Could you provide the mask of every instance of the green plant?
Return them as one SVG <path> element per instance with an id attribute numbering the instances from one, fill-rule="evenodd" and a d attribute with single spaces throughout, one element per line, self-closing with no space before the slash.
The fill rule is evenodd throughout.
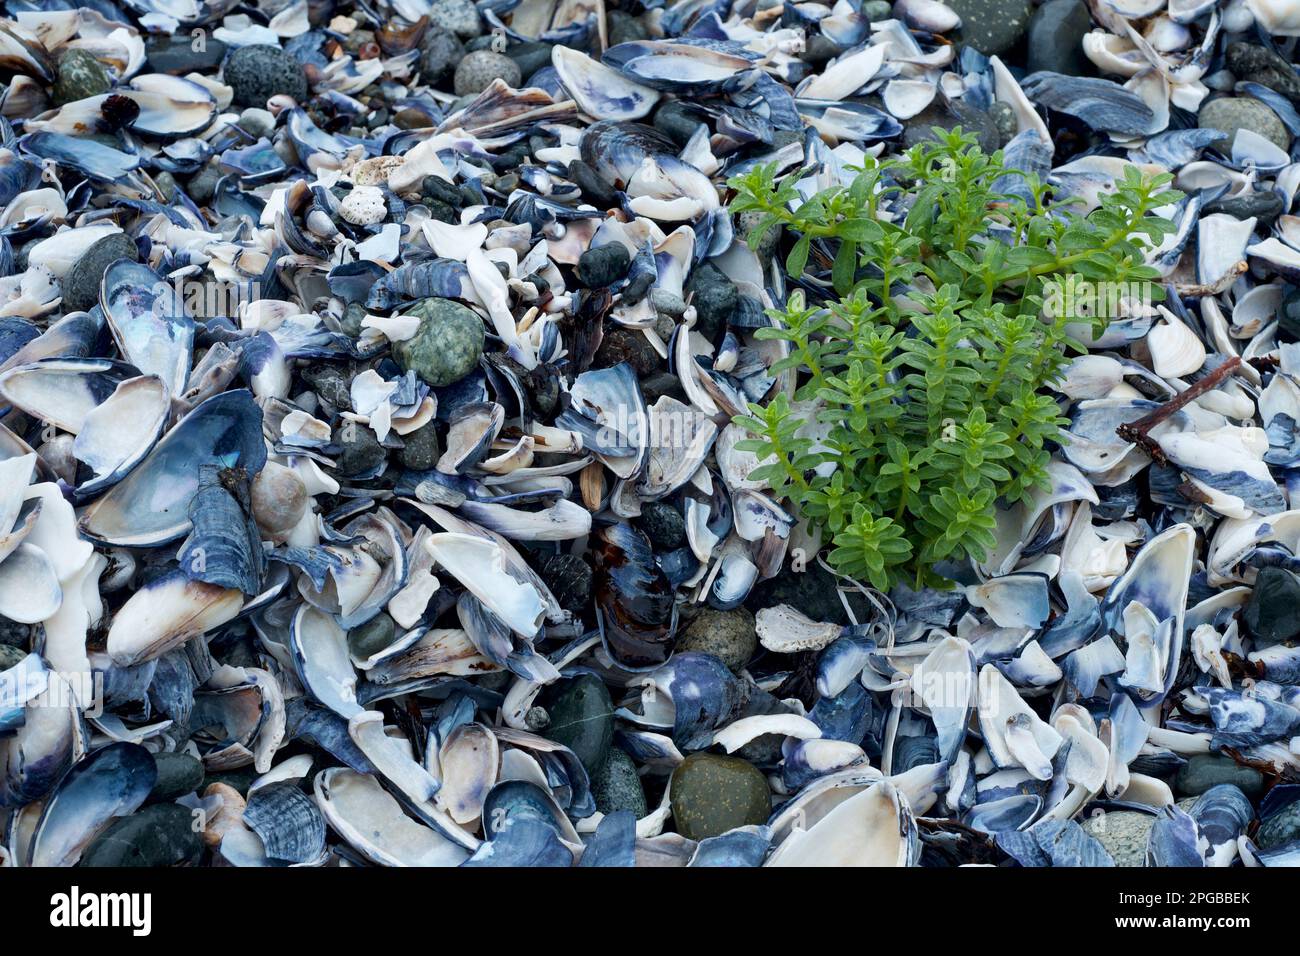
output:
<path id="1" fill-rule="evenodd" d="M 753 435 L 737 447 L 756 453 L 761 463 L 752 474 L 829 532 L 834 567 L 884 590 L 901 581 L 913 586 L 948 584 L 933 568 L 941 560 L 985 559 L 995 544 L 995 509 L 1047 484 L 1050 443 L 1063 441 L 1058 403 L 1046 389 L 1068 362 L 1070 324 L 1084 319 L 1102 327 L 1106 318 L 1087 309 L 1100 288 L 1123 288 L 1154 301 L 1162 296 L 1157 270 L 1144 265 L 1144 253 L 1175 228 L 1151 212 L 1180 198 L 1165 175 L 1145 180 L 1133 166 L 1086 216 L 1077 200 L 1051 198 L 1048 186 L 1004 165 L 1001 152 L 986 156 L 962 131 L 935 131 L 938 139 L 881 162 L 868 160 L 849 186 L 834 186 L 802 200 L 792 176 L 778 179 L 774 167 L 758 168 L 731 179 L 732 211 L 760 213 L 748 239 L 756 249 L 768 230 L 782 225 L 794 241 L 785 260 L 786 272 L 824 300 L 815 304 L 798 288 L 758 338 L 787 340 L 791 352 L 772 368 L 798 376 L 793 405 L 784 394 L 736 419 Z"/>

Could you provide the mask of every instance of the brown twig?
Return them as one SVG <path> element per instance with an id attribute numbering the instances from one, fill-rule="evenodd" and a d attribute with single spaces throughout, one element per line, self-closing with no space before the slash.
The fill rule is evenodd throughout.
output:
<path id="1" fill-rule="evenodd" d="M 1218 385 L 1243 363 L 1238 355 L 1225 360 L 1220 366 L 1175 397 L 1136 421 L 1120 425 L 1116 430 L 1119 437 L 1140 447 L 1156 461 L 1161 464 L 1167 464 L 1168 460 L 1160 446 L 1149 434 L 1152 429 L 1169 418 L 1195 399 Z"/>

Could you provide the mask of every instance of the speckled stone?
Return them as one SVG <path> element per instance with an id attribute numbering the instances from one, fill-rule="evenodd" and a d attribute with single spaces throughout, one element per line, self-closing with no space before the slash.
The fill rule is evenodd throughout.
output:
<path id="1" fill-rule="evenodd" d="M 381 612 L 369 621 L 351 629 L 347 635 L 349 650 L 354 657 L 363 661 L 391 645 L 396 634 L 396 626 L 394 621 L 387 613 Z"/>
<path id="2" fill-rule="evenodd" d="M 659 368 L 662 361 L 659 355 L 643 334 L 639 330 L 611 325 L 605 329 L 591 367 L 596 369 L 612 367 L 626 361 L 630 364 L 638 377 L 649 375 Z"/>
<path id="3" fill-rule="evenodd" d="M 420 69 L 425 82 L 434 82 L 454 70 L 465 54 L 464 46 L 454 33 L 430 30 L 426 35 L 421 47 Z"/>
<path id="4" fill-rule="evenodd" d="M 701 610 L 679 638 L 676 648 L 678 652 L 693 651 L 710 654 L 719 658 L 733 671 L 739 671 L 755 653 L 757 646 L 754 615 L 744 607 L 726 611 L 707 608 Z"/>
<path id="5" fill-rule="evenodd" d="M 561 607 L 580 615 L 590 602 L 593 576 L 592 569 L 581 556 L 570 554 L 560 554 L 549 557 L 540 568 L 541 577 Z"/>
<path id="6" fill-rule="evenodd" d="M 496 79 L 501 79 L 510 87 L 517 88 L 521 82 L 522 78 L 519 66 L 508 57 L 488 50 L 479 50 L 467 54 L 458 64 L 455 71 L 453 85 L 454 91 L 457 96 L 473 95 L 482 92 Z"/>
<path id="7" fill-rule="evenodd" d="M 1291 137 L 1276 113 L 1261 101 L 1248 97 L 1219 97 L 1203 104 L 1198 114 L 1198 127 L 1221 130 L 1226 135 L 1219 143 L 1226 147 L 1230 145 L 1239 129 L 1248 129 L 1271 141 L 1285 151 L 1290 147 Z"/>
<path id="8" fill-rule="evenodd" d="M 111 87 L 111 81 L 107 70 L 89 51 L 75 48 L 67 51 L 58 59 L 57 78 L 51 93 L 55 103 L 61 105 L 108 92 Z"/>
<path id="9" fill-rule="evenodd" d="M 593 675 L 584 674 L 568 682 L 551 701 L 548 709 L 550 721 L 545 734 L 546 738 L 571 748 L 590 775 L 594 775 L 606 763 L 613 737 L 613 703 L 603 681 Z"/>
<path id="10" fill-rule="evenodd" d="M 404 314 L 420 316 L 421 321 L 416 333 L 411 339 L 396 343 L 392 347 L 393 357 L 403 371 L 413 370 L 429 385 L 439 387 L 451 384 L 461 379 L 475 368 L 483 351 L 485 336 L 483 322 L 476 313 L 451 299 L 428 298 L 421 301 Z"/>
<path id="11" fill-rule="evenodd" d="M 425 470 L 433 468 L 441 454 L 441 449 L 435 422 L 430 422 L 417 430 L 401 437 L 405 445 L 399 453 L 400 460 L 404 467 L 415 470 Z"/>
<path id="12" fill-rule="evenodd" d="M 336 459 L 336 469 L 343 477 L 357 477 L 371 474 L 387 458 L 387 451 L 379 442 L 375 434 L 369 427 L 350 422 L 346 422 L 336 426 L 331 440 L 340 447 L 340 452 Z"/>
<path id="13" fill-rule="evenodd" d="M 598 811 L 607 814 L 622 810 L 630 810 L 638 820 L 647 814 L 647 803 L 642 783 L 637 773 L 635 763 L 623 750 L 615 747 L 610 749 L 607 759 L 599 770 L 591 778 L 591 790 Z"/>
<path id="14" fill-rule="evenodd" d="M 748 763 L 737 758 L 697 752 L 686 758 L 674 771 L 671 781 L 671 805 L 676 831 L 689 839 L 700 840 L 716 836 L 738 827 L 765 823 L 771 813 L 771 794 L 766 780 L 760 771 Z"/>
<path id="15" fill-rule="evenodd" d="M 157 780 L 148 797 L 149 802 L 171 801 L 183 795 L 197 791 L 203 786 L 205 775 L 204 766 L 200 760 L 186 753 L 166 752 L 154 755 L 157 772 Z"/>
<path id="16" fill-rule="evenodd" d="M 1020 39 L 1027 29 L 1033 10 L 1031 0 L 945 0 L 948 6 L 952 7 L 962 19 L 959 37 L 966 44 L 986 55 L 1003 54 Z"/>
<path id="17" fill-rule="evenodd" d="M 67 272 L 61 282 L 64 312 L 89 311 L 98 303 L 100 287 L 105 270 L 114 262 L 123 258 L 138 262 L 138 251 L 134 240 L 123 233 L 115 233 L 97 241 L 89 247 Z"/>
<path id="18" fill-rule="evenodd" d="M 593 289 L 606 287 L 621 279 L 627 274 L 631 261 L 630 255 L 626 247 L 620 242 L 614 241 L 598 247 L 590 248 L 580 256 L 576 269 L 579 279 L 586 288 Z"/>
<path id="19" fill-rule="evenodd" d="M 475 4 L 469 0 L 433 0 L 429 10 L 429 28 L 431 32 L 451 32 L 463 39 L 471 39 L 479 36 L 483 31 L 483 24 Z"/>
<path id="20" fill-rule="evenodd" d="M 196 862 L 203 850 L 199 834 L 193 831 L 193 811 L 174 803 L 158 803 L 147 807 L 114 823 L 88 846 L 79 863 L 80 867 L 167 867 Z"/>
<path id="21" fill-rule="evenodd" d="M 1197 754 L 1190 757 L 1187 763 L 1180 768 L 1175 778 L 1174 788 L 1177 793 L 1187 796 L 1198 796 L 1215 785 L 1228 783 L 1236 785 L 1252 800 L 1256 799 L 1263 793 L 1263 778 L 1259 771 L 1239 765 L 1228 756 L 1221 754 Z"/>
<path id="22" fill-rule="evenodd" d="M 308 91 L 307 79 L 302 66 L 293 56 L 278 47 L 260 44 L 242 47 L 234 51 L 226 61 L 223 70 L 224 82 L 234 90 L 234 104 L 242 107 L 251 106 L 264 107 L 270 98 L 279 94 L 286 94 L 300 102 L 306 99 Z"/>
<path id="23" fill-rule="evenodd" d="M 635 521 L 636 525 L 646 534 L 655 550 L 664 553 L 678 549 L 686 543 L 685 520 L 678 509 L 663 501 L 643 502 L 641 509 L 641 514 Z"/>
<path id="24" fill-rule="evenodd" d="M 1145 865 L 1148 837 L 1156 819 L 1155 815 L 1132 811 L 1115 811 L 1106 813 L 1098 813 L 1087 818 L 1082 824 L 1085 832 L 1099 841 L 1118 867 L 1141 867 Z"/>

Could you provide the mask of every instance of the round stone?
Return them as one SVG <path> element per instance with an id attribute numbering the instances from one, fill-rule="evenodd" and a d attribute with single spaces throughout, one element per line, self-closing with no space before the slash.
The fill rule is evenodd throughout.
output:
<path id="1" fill-rule="evenodd" d="M 83 253 L 61 280 L 64 312 L 88 311 L 98 304 L 100 287 L 104 273 L 111 264 L 122 258 L 138 261 L 138 252 L 135 242 L 124 233 L 116 233 L 98 240 Z"/>
<path id="2" fill-rule="evenodd" d="M 892 4 L 887 0 L 866 0 L 861 7 L 861 12 L 864 18 L 870 22 L 884 21 L 892 18 Z"/>
<path id="3" fill-rule="evenodd" d="M 429 31 L 421 47 L 420 66 L 424 82 L 434 82 L 451 72 L 465 55 L 464 46 L 454 33 L 442 31 Z"/>
<path id="4" fill-rule="evenodd" d="M 1026 73 L 1046 70 L 1071 75 L 1086 75 L 1092 72 L 1090 62 L 1082 51 L 1082 39 L 1092 27 L 1091 17 L 1083 0 L 1048 0 L 1034 12 L 1028 27 L 1027 58 Z"/>
<path id="5" fill-rule="evenodd" d="M 571 554 L 559 554 L 548 558 L 540 569 L 541 577 L 562 608 L 580 615 L 584 612 L 591 599 L 593 573 L 589 565 L 580 556 Z"/>
<path id="6" fill-rule="evenodd" d="M 1030 0 L 946 0 L 947 4 L 961 17 L 960 39 L 967 45 L 988 56 L 1004 53 L 1020 39 L 1027 29 L 1033 9 Z"/>
<path id="7" fill-rule="evenodd" d="M 754 615 L 744 607 L 726 611 L 707 608 L 700 611 L 678 639 L 676 647 L 677 652 L 692 651 L 709 654 L 719 658 L 733 671 L 740 671 L 758 649 Z"/>
<path id="8" fill-rule="evenodd" d="M 157 772 L 157 780 L 147 799 L 150 803 L 171 801 L 181 796 L 198 791 L 203 786 L 205 775 L 204 766 L 200 760 L 186 753 L 165 752 L 154 755 Z"/>
<path id="9" fill-rule="evenodd" d="M 391 645 L 396 635 L 396 626 L 394 620 L 386 613 L 382 612 L 370 620 L 351 629 L 347 636 L 350 654 L 360 660 L 368 659 Z"/>
<path id="10" fill-rule="evenodd" d="M 421 318 L 415 336 L 392 345 L 392 356 L 403 372 L 414 370 L 419 377 L 431 386 L 439 387 L 452 384 L 470 373 L 477 365 L 484 348 L 485 334 L 482 319 L 467 307 L 450 299 L 426 298 L 404 313 Z"/>
<path id="11" fill-rule="evenodd" d="M 633 761 L 623 750 L 615 747 L 610 749 L 608 757 L 601 768 L 591 778 L 591 790 L 598 811 L 607 814 L 622 810 L 631 811 L 638 820 L 647 814 L 647 802 L 642 784 Z"/>
<path id="12" fill-rule="evenodd" d="M 224 82 L 234 91 L 233 102 L 240 107 L 252 106 L 265 107 L 268 100 L 277 95 L 287 95 L 300 102 L 306 99 L 308 92 L 307 79 L 302 65 L 292 55 L 277 47 L 269 45 L 250 45 L 235 50 L 226 61 L 223 71 Z"/>
<path id="13" fill-rule="evenodd" d="M 1291 138 L 1284 125 L 1275 113 L 1261 101 L 1248 97 L 1219 97 L 1203 104 L 1198 114 L 1198 127 L 1216 129 L 1224 132 L 1224 139 L 1218 144 L 1221 149 L 1228 150 L 1239 129 L 1247 129 L 1269 140 L 1284 150 L 1289 150 Z"/>
<path id="14" fill-rule="evenodd" d="M 57 78 L 52 91 L 54 102 L 60 105 L 107 93 L 111 87 L 111 80 L 105 67 L 87 50 L 75 48 L 67 51 L 59 58 L 57 69 Z"/>
<path id="15" fill-rule="evenodd" d="M 546 731 L 547 738 L 568 747 L 574 752 L 589 774 L 593 776 L 605 763 L 613 739 L 613 703 L 603 681 L 593 675 L 585 674 L 567 682 L 549 704 L 548 710 L 550 721 Z"/>
<path id="16" fill-rule="evenodd" d="M 578 278 L 586 288 L 595 289 L 606 287 L 621 279 L 627 274 L 631 261 L 630 255 L 626 247 L 620 242 L 614 241 L 601 246 L 588 249 L 579 259 L 577 266 Z"/>
<path id="17" fill-rule="evenodd" d="M 201 169 L 191 177 L 186 185 L 186 192 L 196 204 L 203 205 L 211 201 L 214 195 L 217 182 L 222 178 L 223 174 L 218 166 L 210 164 Z"/>
<path id="18" fill-rule="evenodd" d="M 671 805 L 676 831 L 686 838 L 698 841 L 720 835 L 738 827 L 764 824 L 771 813 L 771 794 L 766 780 L 760 771 L 748 763 L 736 758 L 698 752 L 688 757 L 676 768 L 671 779 Z"/>
<path id="19" fill-rule="evenodd" d="M 470 52 L 458 63 L 454 75 L 453 86 L 456 96 L 465 96 L 478 94 L 491 85 L 494 80 L 501 79 L 510 87 L 515 88 L 520 85 L 522 78 L 519 66 L 508 57 L 488 50 Z"/>
<path id="20" fill-rule="evenodd" d="M 202 851 L 202 840 L 193 828 L 193 811 L 174 803 L 158 803 L 145 808 L 114 823 L 89 845 L 81 858 L 80 867 L 172 867 L 196 862 Z"/>
<path id="21" fill-rule="evenodd" d="M 1174 791 L 1185 796 L 1199 796 L 1217 784 L 1232 784 L 1237 786 L 1252 800 L 1256 799 L 1263 793 L 1263 778 L 1260 772 L 1252 768 L 1239 765 L 1230 756 L 1217 754 L 1197 754 L 1190 757 L 1187 763 L 1178 770 L 1174 783 Z"/>
<path id="22" fill-rule="evenodd" d="M 642 503 L 641 514 L 636 520 L 637 526 L 646 534 L 655 550 L 661 552 L 675 551 L 686 543 L 685 522 L 683 516 L 676 508 L 662 501 L 654 501 Z"/>
<path id="23" fill-rule="evenodd" d="M 1148 838 L 1156 819 L 1156 815 L 1133 811 L 1115 811 L 1111 812 L 1100 812 L 1088 817 L 1083 823 L 1084 831 L 1099 841 L 1118 867 L 1141 867 L 1145 865 Z"/>

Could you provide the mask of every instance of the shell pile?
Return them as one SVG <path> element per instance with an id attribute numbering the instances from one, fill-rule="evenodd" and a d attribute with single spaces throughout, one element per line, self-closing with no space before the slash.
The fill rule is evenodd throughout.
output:
<path id="1" fill-rule="evenodd" d="M 0 866 L 671 865 L 1298 865 L 1300 848 L 1300 436 L 1300 183 L 1296 0 L 806 0 L 255 0 L 3 0 L 0 10 L 0 621 Z M 1092 206 L 1132 166 L 1175 173 L 1177 232 L 1150 255 L 1171 295 L 1112 322 L 1056 385 L 1072 439 L 1054 452 L 1051 489 L 998 514 L 998 548 L 983 565 L 952 569 L 952 589 L 877 593 L 828 569 L 815 531 L 757 480 L 733 415 L 796 387 L 782 343 L 755 337 L 794 286 L 824 302 L 829 284 L 816 263 L 794 281 L 780 272 L 791 236 L 745 244 L 752 221 L 727 212 L 726 177 L 762 163 L 796 175 L 803 195 L 853 179 L 853 166 L 927 138 L 934 126 L 975 131 L 982 146 Z"/>

